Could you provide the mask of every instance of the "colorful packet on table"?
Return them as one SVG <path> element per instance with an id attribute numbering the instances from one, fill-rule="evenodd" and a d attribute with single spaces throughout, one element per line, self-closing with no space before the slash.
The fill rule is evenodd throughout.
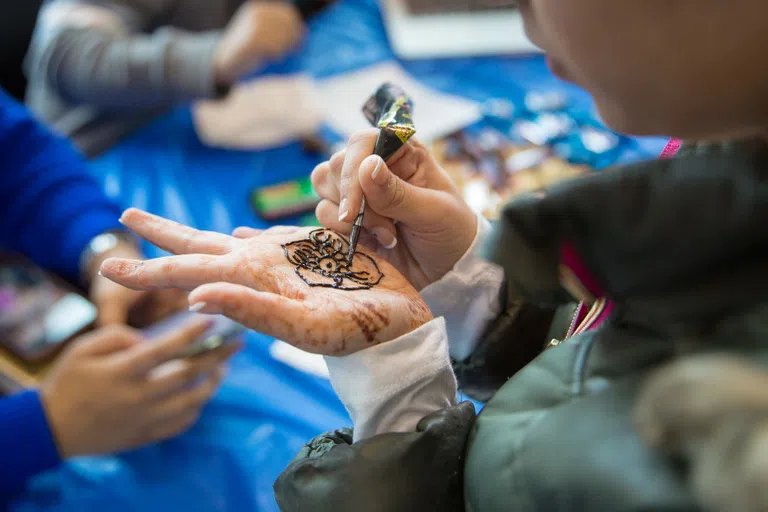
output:
<path id="1" fill-rule="evenodd" d="M 251 194 L 251 206 L 262 219 L 272 221 L 284 217 L 313 211 L 319 203 L 320 199 L 313 189 L 310 177 L 303 178 L 256 189 Z"/>

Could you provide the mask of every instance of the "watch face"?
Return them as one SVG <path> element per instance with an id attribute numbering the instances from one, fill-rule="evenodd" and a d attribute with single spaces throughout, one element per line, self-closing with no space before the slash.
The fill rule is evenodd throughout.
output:
<path id="1" fill-rule="evenodd" d="M 117 236 L 111 233 L 105 233 L 94 238 L 89 248 L 95 254 L 100 254 L 108 251 L 112 249 L 117 246 L 119 241 Z"/>

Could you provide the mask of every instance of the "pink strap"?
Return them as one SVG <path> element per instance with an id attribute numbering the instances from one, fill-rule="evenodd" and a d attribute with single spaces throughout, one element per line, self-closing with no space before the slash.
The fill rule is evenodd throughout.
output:
<path id="1" fill-rule="evenodd" d="M 682 145 L 682 140 L 678 139 L 671 139 L 667 144 L 660 156 L 661 159 L 669 159 L 675 156 L 679 150 Z"/>
<path id="2" fill-rule="evenodd" d="M 602 290 L 594 277 L 586 266 L 577 254 L 575 249 L 571 243 L 566 242 L 561 245 L 561 263 L 571 269 L 571 270 L 588 290 L 592 294 L 597 297 L 602 296 Z M 670 139 L 660 156 L 661 159 L 669 159 L 675 156 L 682 145 L 682 140 L 678 139 Z M 584 330 L 590 330 L 595 328 L 602 324 L 612 312 L 614 305 L 611 301 L 608 301 L 604 309 L 594 321 Z M 585 320 L 588 310 L 581 303 L 577 310 L 572 327 L 581 327 L 581 323 Z"/>
<path id="3" fill-rule="evenodd" d="M 603 290 L 587 267 L 578 255 L 574 246 L 570 242 L 566 241 L 562 243 L 560 251 L 560 263 L 569 269 L 592 296 L 597 297 L 603 296 Z"/>

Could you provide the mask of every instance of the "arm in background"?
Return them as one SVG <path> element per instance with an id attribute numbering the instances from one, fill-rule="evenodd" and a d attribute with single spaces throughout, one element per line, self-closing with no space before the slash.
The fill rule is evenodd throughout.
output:
<path id="1" fill-rule="evenodd" d="M 76 152 L 67 140 L 53 135 L 35 120 L 25 109 L 0 90 L 0 175 L 2 182 L 0 189 L 0 247 L 24 254 L 37 264 L 74 281 L 80 277 L 80 256 L 91 239 L 104 232 L 122 227 L 119 223 L 120 209 L 106 198 L 99 186 L 88 173 L 85 160 Z"/>
<path id="2" fill-rule="evenodd" d="M 23 487 L 28 478 L 59 465 L 60 457 L 45 415 L 38 391 L 27 391 L 5 398 L 0 398 L 0 451 L 3 455 L 0 459 L 0 509 Z"/>
<path id="3" fill-rule="evenodd" d="M 168 13 L 175 0 L 131 1 L 101 0 L 97 2 L 56 0 L 48 4 L 41 12 L 28 56 L 27 68 L 29 73 L 44 73 L 46 80 L 65 100 L 108 107 L 164 107 L 195 98 L 215 97 L 218 93 L 213 70 L 214 53 L 221 37 L 221 30 L 197 33 L 166 27 L 160 28 L 150 34 L 140 33 L 158 24 Z"/>

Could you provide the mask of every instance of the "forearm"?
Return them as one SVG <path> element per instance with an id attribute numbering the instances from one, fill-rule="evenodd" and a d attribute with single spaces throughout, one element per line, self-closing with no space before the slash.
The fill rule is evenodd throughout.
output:
<path id="1" fill-rule="evenodd" d="M 149 34 L 141 34 L 136 25 L 147 25 L 149 19 L 140 24 L 129 19 L 117 8 L 99 7 L 99 16 L 91 16 L 85 21 L 77 21 L 94 7 L 76 4 L 64 16 L 52 7 L 43 12 L 30 52 L 30 71 L 44 73 L 45 80 L 63 97 L 69 101 L 97 105 L 105 108 L 162 107 L 198 98 L 209 98 L 217 95 L 217 85 L 213 69 L 214 56 L 220 37 L 220 31 L 193 33 L 166 27 Z"/>
<path id="2" fill-rule="evenodd" d="M 443 318 L 437 318 L 416 330 L 397 339 L 344 357 L 326 357 L 332 384 L 353 419 L 354 425 L 354 440 L 359 441 L 381 433 L 415 431 L 417 424 L 427 415 L 456 403 L 456 381 L 451 367 Z"/>
<path id="3" fill-rule="evenodd" d="M 3 455 L 0 459 L 0 505 L 21 489 L 27 480 L 37 474 L 56 466 L 61 461 L 47 421 L 39 395 L 36 391 L 29 391 L 0 400 L 0 451 Z"/>
<path id="4" fill-rule="evenodd" d="M 107 199 L 98 185 L 89 175 L 85 162 L 67 140 L 53 135 L 34 120 L 24 108 L 0 92 L 0 175 L 4 181 L 0 193 L 0 246 L 23 254 L 40 265 L 72 279 L 80 278 L 80 256 L 90 240 L 104 231 L 121 228 L 118 220 L 120 212 L 117 206 Z"/>

